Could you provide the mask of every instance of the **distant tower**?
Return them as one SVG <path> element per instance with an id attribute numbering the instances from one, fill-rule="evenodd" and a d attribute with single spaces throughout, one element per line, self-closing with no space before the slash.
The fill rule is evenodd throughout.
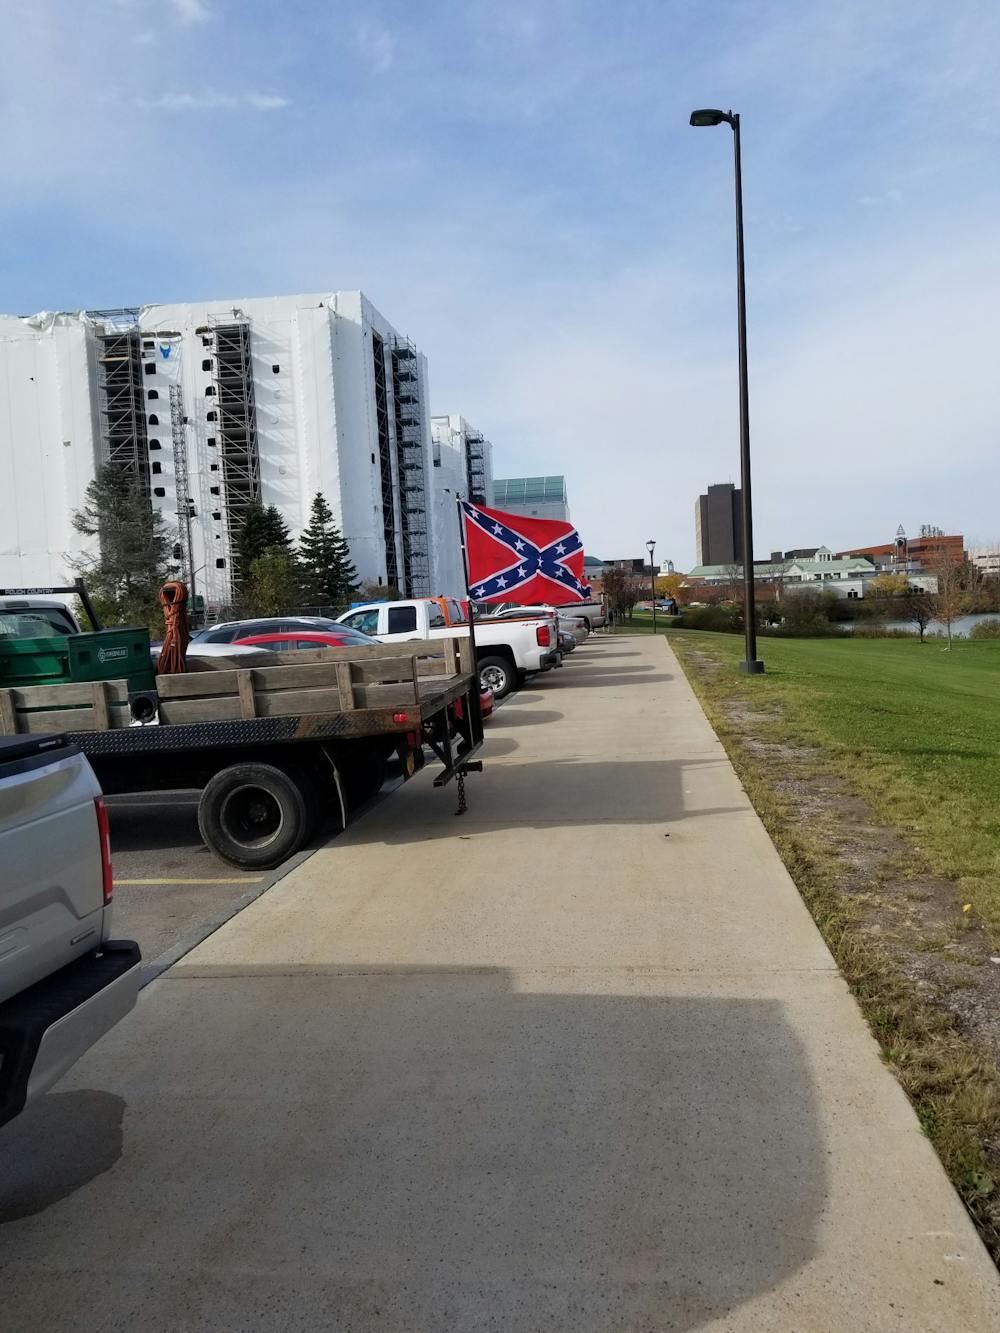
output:
<path id="1" fill-rule="evenodd" d="M 894 542 L 893 563 L 898 567 L 906 568 L 909 562 L 908 541 L 903 525 L 899 525 Z"/>

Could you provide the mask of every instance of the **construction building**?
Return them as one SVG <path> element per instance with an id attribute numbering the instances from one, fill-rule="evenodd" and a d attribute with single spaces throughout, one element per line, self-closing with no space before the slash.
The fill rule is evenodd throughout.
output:
<path id="1" fill-rule="evenodd" d="M 435 590 L 452 591 L 465 588 L 464 575 L 460 544 L 457 500 L 462 497 L 478 504 L 490 505 L 492 490 L 492 444 L 461 415 L 431 417 L 433 472 L 433 498 L 432 525 L 435 547 L 440 554 Z"/>
<path id="2" fill-rule="evenodd" d="M 695 506 L 695 546 L 698 565 L 731 565 L 742 561 L 742 530 L 741 491 L 731 483 L 709 485 L 706 493 L 698 497 Z"/>
<path id="3" fill-rule="evenodd" d="M 496 508 L 510 513 L 539 518 L 570 522 L 565 476 L 547 476 L 501 479 L 493 480 L 493 502 Z"/>
<path id="4" fill-rule="evenodd" d="M 294 537 L 306 526 L 313 495 L 322 491 L 351 550 L 360 581 L 395 587 L 407 595 L 462 591 L 457 525 L 437 521 L 444 468 L 434 467 L 425 358 L 357 291 L 230 301 L 211 301 L 27 318 L 0 317 L 0 371 L 7 389 L 7 410 L 0 419 L 0 585 L 36 586 L 65 581 L 71 556 L 87 544 L 72 529 L 72 512 L 81 507 L 94 470 L 106 462 L 132 473 L 178 533 L 184 574 L 211 607 L 224 607 L 233 599 L 236 532 L 250 502 L 277 506 Z M 489 446 L 476 458 L 474 434 L 464 422 L 463 492 L 489 496 Z"/>

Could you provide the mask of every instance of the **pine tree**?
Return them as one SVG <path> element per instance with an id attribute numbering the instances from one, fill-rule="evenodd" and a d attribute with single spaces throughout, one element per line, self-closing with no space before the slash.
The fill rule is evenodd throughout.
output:
<path id="1" fill-rule="evenodd" d="M 235 538 L 234 558 L 240 582 L 247 578 L 254 563 L 264 555 L 272 551 L 290 553 L 292 544 L 288 528 L 278 509 L 273 504 L 266 507 L 256 498 L 246 508 Z"/>
<path id="2" fill-rule="evenodd" d="M 349 602 L 357 587 L 357 572 L 351 560 L 349 547 L 334 521 L 332 512 L 322 493 L 318 491 L 312 502 L 310 521 L 299 537 L 299 561 L 307 582 L 310 598 L 323 606 L 335 607 Z"/>
<path id="3" fill-rule="evenodd" d="M 91 597 L 105 624 L 146 626 L 162 635 L 163 619 L 158 597 L 163 583 L 177 574 L 171 559 L 171 549 L 176 537 L 166 524 L 161 511 L 154 509 L 135 476 L 109 465 L 100 469 L 86 489 L 84 507 L 72 515 L 73 528 L 81 535 L 99 540 L 98 553 L 74 557 L 70 562 L 73 569 L 84 577 Z"/>

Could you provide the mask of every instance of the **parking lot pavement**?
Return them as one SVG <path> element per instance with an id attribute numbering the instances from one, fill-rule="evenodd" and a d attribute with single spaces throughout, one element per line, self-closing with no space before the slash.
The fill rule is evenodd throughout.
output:
<path id="1" fill-rule="evenodd" d="M 307 858 L 326 840 L 321 836 L 314 844 L 273 871 L 244 873 L 217 858 L 202 842 L 197 824 L 197 792 L 176 792 L 108 797 L 114 880 L 113 935 L 138 941 L 142 952 L 145 980 L 151 980 Z M 403 782 L 397 765 L 392 764 L 382 791 L 370 806 L 389 798 Z M 363 809 L 355 817 L 364 818 Z"/>
<path id="2" fill-rule="evenodd" d="M 156 960 L 169 959 L 191 947 L 280 877 L 284 871 L 243 873 L 216 858 L 202 843 L 197 826 L 197 795 L 187 792 L 108 798 L 114 878 L 114 935 L 138 941 L 149 974 L 162 970 Z"/>

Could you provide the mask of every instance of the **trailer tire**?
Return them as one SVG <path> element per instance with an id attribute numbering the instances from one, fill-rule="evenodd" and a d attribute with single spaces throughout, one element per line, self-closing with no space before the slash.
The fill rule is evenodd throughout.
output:
<path id="1" fill-rule="evenodd" d="M 493 690 L 495 698 L 500 699 L 504 698 L 515 688 L 516 674 L 513 664 L 505 657 L 497 655 L 480 657 L 478 661 L 480 683 Z"/>
<path id="2" fill-rule="evenodd" d="M 265 763 L 242 763 L 224 768 L 211 778 L 202 793 L 198 809 L 199 830 L 206 845 L 226 862 L 241 869 L 274 869 L 305 844 L 316 826 L 321 810 L 319 795 L 308 778 Z"/>

